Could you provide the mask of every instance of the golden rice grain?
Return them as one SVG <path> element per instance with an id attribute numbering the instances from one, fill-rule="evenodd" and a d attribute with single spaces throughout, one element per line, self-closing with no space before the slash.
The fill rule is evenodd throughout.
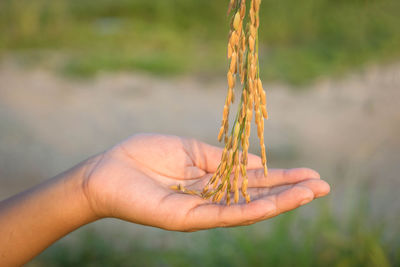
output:
<path id="1" fill-rule="evenodd" d="M 233 22 L 233 28 L 237 31 L 239 31 L 240 21 L 241 21 L 241 17 L 239 12 L 238 11 L 235 15 Z"/>
<path id="2" fill-rule="evenodd" d="M 258 44 L 259 13 L 261 0 L 250 0 L 250 7 L 247 11 L 247 19 L 246 16 L 246 0 L 230 0 L 228 10 L 228 14 L 232 13 L 227 51 L 227 55 L 229 62 L 229 68 L 227 75 L 228 91 L 223 110 L 223 116 L 218 136 L 219 142 L 224 138 L 225 146 L 221 156 L 221 161 L 216 171 L 203 189 L 201 193 L 185 188 L 182 185 L 172 186 L 171 189 L 185 193 L 201 196 L 206 199 L 212 198 L 212 202 L 220 202 L 225 196 L 225 203 L 230 206 L 231 200 L 231 192 L 233 192 L 233 200 L 235 204 L 239 202 L 239 179 L 242 175 L 241 192 L 243 197 L 247 203 L 252 199 L 247 191 L 248 187 L 248 180 L 246 167 L 248 162 L 249 139 L 251 131 L 251 124 L 254 111 L 257 133 L 259 138 L 261 151 L 261 159 L 264 169 L 264 176 L 268 175 L 266 152 L 264 141 L 264 119 L 268 119 L 268 114 L 266 106 L 266 95 L 259 74 Z M 237 77 L 243 87 L 238 111 L 230 133 L 228 132 L 229 128 L 229 116 L 230 106 L 234 101 L 235 96 L 234 90 Z M 244 24 L 246 24 L 246 31 L 244 31 Z"/>

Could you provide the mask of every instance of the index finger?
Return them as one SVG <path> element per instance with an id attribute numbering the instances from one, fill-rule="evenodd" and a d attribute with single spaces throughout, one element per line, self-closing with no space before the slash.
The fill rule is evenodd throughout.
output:
<path id="1" fill-rule="evenodd" d="M 248 187 L 267 187 L 283 185 L 297 183 L 309 179 L 320 179 L 319 173 L 312 169 L 308 168 L 295 168 L 291 169 L 270 169 L 267 176 L 264 176 L 264 169 L 259 169 L 247 170 L 247 175 L 249 180 Z"/>

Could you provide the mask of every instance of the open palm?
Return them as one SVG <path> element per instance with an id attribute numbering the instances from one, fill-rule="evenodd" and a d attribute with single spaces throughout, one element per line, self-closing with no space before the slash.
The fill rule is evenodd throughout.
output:
<path id="1" fill-rule="evenodd" d="M 250 154 L 248 168 L 249 190 L 252 200 L 249 204 L 241 203 L 228 206 L 220 204 L 215 204 L 196 196 L 185 194 L 171 190 L 169 186 L 179 184 L 192 189 L 201 190 L 217 168 L 222 154 L 222 149 L 195 140 L 171 136 L 148 134 L 140 134 L 132 137 L 98 156 L 93 166 L 88 171 L 84 182 L 85 192 L 95 213 L 100 217 L 113 217 L 137 223 L 159 227 L 164 229 L 182 231 L 192 231 L 211 228 L 251 224 L 280 214 L 298 207 L 316 198 L 328 194 L 330 189 L 328 184 L 319 178 L 319 174 L 311 169 L 303 168 L 286 170 L 270 169 L 268 177 L 264 177 L 259 157 Z"/>

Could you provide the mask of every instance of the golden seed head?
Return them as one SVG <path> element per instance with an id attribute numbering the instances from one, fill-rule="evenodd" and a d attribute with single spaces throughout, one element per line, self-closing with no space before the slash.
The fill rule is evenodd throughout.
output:
<path id="1" fill-rule="evenodd" d="M 242 0 L 240 10 L 240 16 L 242 20 L 244 19 L 246 11 L 246 5 L 245 0 Z"/>
<path id="2" fill-rule="evenodd" d="M 265 175 L 267 175 L 266 158 L 266 154 L 264 142 L 264 118 L 268 117 L 266 106 L 266 96 L 261 81 L 258 77 L 258 52 L 256 48 L 259 20 L 259 9 L 261 0 L 251 0 L 248 13 L 250 18 L 246 26 L 246 34 L 243 34 L 243 21 L 246 15 L 246 0 L 230 0 L 229 11 L 234 8 L 236 12 L 232 18 L 231 27 L 227 51 L 228 60 L 230 58 L 229 70 L 227 74 L 228 91 L 224 107 L 222 123 L 218 138 L 221 141 L 224 137 L 225 145 L 221 158 L 221 162 L 216 171 L 201 193 L 194 190 L 190 190 L 179 185 L 175 188 L 185 193 L 202 196 L 204 198 L 211 198 L 215 202 L 220 202 L 226 194 L 226 204 L 230 206 L 233 191 L 235 204 L 239 202 L 239 192 L 238 181 L 240 173 L 243 178 L 241 189 L 243 196 L 248 204 L 250 201 L 250 196 L 247 191 L 248 187 L 248 180 L 246 168 L 248 160 L 249 139 L 250 135 L 252 118 L 254 109 L 257 127 L 257 131 L 260 141 L 260 145 L 262 149 L 262 160 Z M 234 101 L 234 92 L 237 72 L 243 85 L 241 102 L 233 128 L 230 136 L 228 132 L 229 128 L 229 116 L 230 106 Z M 232 171 L 234 171 L 232 181 L 230 175 Z M 242 152 L 240 157 L 240 150 L 242 147 Z M 210 185 L 213 189 L 209 190 Z"/>
<path id="3" fill-rule="evenodd" d="M 241 38 L 241 50 L 244 54 L 244 52 L 246 48 L 246 39 L 244 35 L 242 35 Z"/>
<path id="4" fill-rule="evenodd" d="M 234 202 L 236 205 L 239 201 L 239 191 L 236 187 L 235 189 L 234 196 Z"/>
<path id="5" fill-rule="evenodd" d="M 240 120 L 241 124 L 244 119 L 246 114 L 246 110 L 247 109 L 243 108 L 244 102 L 242 105 L 240 116 Z"/>
<path id="6" fill-rule="evenodd" d="M 228 52 L 228 56 L 227 54 L 228 59 L 230 59 L 232 55 L 233 51 L 233 49 L 230 43 L 228 43 L 228 50 L 227 48 Z"/>
<path id="7" fill-rule="evenodd" d="M 234 133 L 234 137 L 236 140 L 239 135 L 240 127 L 239 123 L 237 123 L 235 124 Z"/>
<path id="8" fill-rule="evenodd" d="M 250 128 L 250 124 L 253 116 L 252 116 L 253 114 L 252 109 L 248 108 L 247 109 L 246 117 L 247 121 L 246 128 L 246 133 L 247 131 L 247 125 L 249 125 L 248 128 L 249 126 L 249 130 Z"/>
<path id="9" fill-rule="evenodd" d="M 238 42 L 238 37 L 239 39 L 237 32 L 235 31 L 234 30 L 231 34 L 230 40 L 229 42 L 230 44 L 233 48 L 237 46 Z"/>
<path id="10" fill-rule="evenodd" d="M 244 87 L 242 94 L 243 100 L 242 107 L 245 107 L 247 103 L 247 99 L 248 95 L 247 96 L 247 91 Z"/>
<path id="11" fill-rule="evenodd" d="M 242 183 L 241 190 L 244 197 L 246 197 L 247 193 L 248 180 L 247 177 L 244 177 L 244 179 Z"/>
<path id="12" fill-rule="evenodd" d="M 239 30 L 241 19 L 240 12 L 237 12 L 234 17 L 233 22 L 233 28 L 237 31 Z"/>
<path id="13" fill-rule="evenodd" d="M 238 140 L 239 139 L 235 138 L 233 144 L 233 148 L 235 151 L 238 146 Z"/>
<path id="14" fill-rule="evenodd" d="M 232 136 L 229 136 L 227 144 L 226 143 L 227 148 L 230 148 L 232 144 Z"/>
<path id="15" fill-rule="evenodd" d="M 261 89 L 259 88 L 260 95 L 262 104 L 265 106 L 266 104 L 266 95 L 265 91 L 261 88 Z"/>
<path id="16" fill-rule="evenodd" d="M 222 139 L 224 131 L 224 127 L 222 126 L 220 129 L 218 136 L 218 141 L 220 142 Z"/>
<path id="17" fill-rule="evenodd" d="M 243 160 L 243 158 L 245 158 L 247 154 L 248 148 L 248 146 L 245 140 L 246 135 L 243 139 L 242 145 L 243 149 L 242 155 L 241 159 Z"/>
<path id="18" fill-rule="evenodd" d="M 213 190 L 209 191 L 209 186 L 211 185 L 210 181 L 205 187 L 202 192 L 201 195 L 204 199 L 205 197 L 205 196 L 209 195 L 212 191 Z"/>
<path id="19" fill-rule="evenodd" d="M 265 166 L 267 162 L 266 160 L 266 156 L 264 155 L 261 160 L 262 165 Z"/>
<path id="20" fill-rule="evenodd" d="M 246 168 L 244 164 L 242 164 L 240 165 L 241 173 L 242 177 L 245 177 L 247 174 Z"/>
<path id="21" fill-rule="evenodd" d="M 227 74 L 228 86 L 233 89 L 235 86 L 235 79 L 231 71 L 230 70 Z"/>
<path id="22" fill-rule="evenodd" d="M 230 72 L 232 73 L 236 73 L 237 69 L 237 53 L 235 52 L 234 51 L 231 57 L 230 68 Z"/>
<path id="23" fill-rule="evenodd" d="M 265 105 L 262 105 L 261 107 L 263 115 L 264 118 L 267 119 L 268 119 L 268 113 Z"/>
<path id="24" fill-rule="evenodd" d="M 260 108 L 260 100 L 258 95 L 255 95 L 255 107 L 254 107 L 256 111 L 256 116 L 261 115 Z"/>
<path id="25" fill-rule="evenodd" d="M 229 88 L 228 89 L 228 96 L 227 94 L 225 105 L 227 104 L 230 105 L 232 101 L 233 89 Z"/>
<path id="26" fill-rule="evenodd" d="M 209 183 L 210 184 L 214 183 L 217 178 L 217 172 L 214 173 L 214 174 L 207 185 L 205 186 L 204 190 L 207 191 L 208 191 L 209 187 Z"/>
<path id="27" fill-rule="evenodd" d="M 253 61 L 253 53 L 248 53 L 248 64 L 251 65 Z"/>
<path id="28" fill-rule="evenodd" d="M 247 82 L 248 84 L 248 86 L 250 94 L 253 94 L 254 92 L 254 86 L 252 85 L 254 85 L 252 81 L 251 77 L 250 77 Z"/>
<path id="29" fill-rule="evenodd" d="M 229 107 L 226 103 L 224 106 L 223 115 L 223 121 L 226 121 L 228 119 L 229 113 Z"/>
<path id="30" fill-rule="evenodd" d="M 249 36 L 249 48 L 251 52 L 253 52 L 255 48 L 255 39 L 251 36 Z"/>
<path id="31" fill-rule="evenodd" d="M 253 8 L 251 8 L 250 11 L 250 19 L 252 24 L 254 25 L 255 23 L 255 12 Z"/>
<path id="32" fill-rule="evenodd" d="M 256 29 L 252 24 L 249 29 L 250 29 L 250 37 L 251 35 L 254 39 L 255 38 L 257 34 L 257 30 Z"/>
<path id="33" fill-rule="evenodd" d="M 234 177 L 233 181 L 234 185 L 236 183 L 237 185 L 239 177 L 240 173 L 240 166 L 241 165 L 237 164 L 235 166 Z"/>
<path id="34" fill-rule="evenodd" d="M 268 169 L 266 164 L 264 164 L 264 176 L 267 177 L 268 175 Z"/>
<path id="35" fill-rule="evenodd" d="M 215 202 L 219 202 L 217 201 L 222 193 L 221 191 L 218 191 L 214 196 L 212 201 Z"/>
<path id="36" fill-rule="evenodd" d="M 202 194 L 204 195 L 208 192 L 209 188 L 209 184 L 205 184 L 207 185 L 203 188 Z"/>
<path id="37" fill-rule="evenodd" d="M 245 127 L 246 133 L 246 137 L 249 137 L 250 135 L 251 128 L 250 127 L 250 123 L 246 123 L 246 129 Z"/>
<path id="38" fill-rule="evenodd" d="M 250 195 L 248 194 L 247 193 L 245 197 L 246 203 L 250 203 L 251 199 L 250 200 Z"/>
<path id="39" fill-rule="evenodd" d="M 228 132 L 228 128 L 229 124 L 228 120 L 225 120 L 224 123 L 224 131 L 225 129 L 224 133 L 226 134 Z"/>
<path id="40" fill-rule="evenodd" d="M 250 69 L 250 74 L 252 78 L 255 78 L 257 73 L 257 71 L 256 64 L 253 64 Z"/>
<path id="41" fill-rule="evenodd" d="M 251 95 L 250 96 L 248 100 L 247 107 L 249 110 L 250 108 L 250 111 L 253 109 L 253 104 L 254 98 L 253 94 Z M 251 114 L 251 112 L 250 112 L 248 111 L 246 112 Z"/>
<path id="42" fill-rule="evenodd" d="M 226 170 L 225 169 L 227 162 L 226 160 L 222 162 L 220 166 L 222 170 L 223 170 Z M 225 172 L 226 171 L 224 171 L 223 175 L 221 176 L 224 176 Z"/>
<path id="43" fill-rule="evenodd" d="M 264 91 L 263 88 L 262 82 L 260 78 L 258 78 L 257 81 L 257 85 L 258 89 Z"/>
<path id="44" fill-rule="evenodd" d="M 222 185 L 222 186 L 221 190 L 224 191 L 227 189 L 228 184 L 227 180 L 225 180 Z"/>
<path id="45" fill-rule="evenodd" d="M 254 0 L 254 4 L 253 7 L 256 13 L 258 13 L 261 1 L 262 0 Z"/>
<path id="46" fill-rule="evenodd" d="M 228 152 L 228 158 L 227 161 L 229 165 L 232 161 L 233 159 L 233 151 L 231 148 Z"/>
<path id="47" fill-rule="evenodd" d="M 216 189 L 219 181 L 220 180 L 220 176 L 217 176 L 217 179 L 212 183 L 213 189 Z"/>
<path id="48" fill-rule="evenodd" d="M 225 147 L 224 149 L 221 157 L 221 161 L 224 161 L 225 160 L 227 155 L 228 149 Z"/>
<path id="49" fill-rule="evenodd" d="M 172 190 L 179 191 L 180 189 L 180 184 L 176 185 L 174 185 L 170 186 L 171 191 Z"/>
<path id="50" fill-rule="evenodd" d="M 242 64 L 241 69 L 241 73 L 240 80 L 241 84 L 243 84 L 245 80 L 246 74 L 246 69 L 244 68 L 244 64 Z"/>
<path id="51" fill-rule="evenodd" d="M 261 139 L 262 136 L 263 138 L 263 129 L 260 128 L 262 127 L 257 127 L 257 133 L 259 138 Z M 259 123 L 258 125 L 260 125 Z"/>
<path id="52" fill-rule="evenodd" d="M 245 166 L 247 165 L 248 155 L 248 147 L 247 149 L 243 151 L 242 158 L 242 162 Z"/>
<path id="53" fill-rule="evenodd" d="M 215 202 L 219 203 L 222 199 L 225 193 L 224 191 L 220 191 L 221 193 L 218 197 Z"/>
<path id="54" fill-rule="evenodd" d="M 239 152 L 238 150 L 235 154 L 234 160 L 234 164 L 236 167 L 236 169 L 238 169 L 239 159 Z"/>
<path id="55" fill-rule="evenodd" d="M 238 41 L 237 45 L 239 46 L 240 37 L 242 36 L 242 27 L 240 26 L 237 32 L 238 36 Z M 242 24 L 242 21 L 241 22 Z"/>

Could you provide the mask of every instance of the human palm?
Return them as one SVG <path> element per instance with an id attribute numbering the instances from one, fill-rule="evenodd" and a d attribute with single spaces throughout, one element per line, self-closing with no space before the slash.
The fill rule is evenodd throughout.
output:
<path id="1" fill-rule="evenodd" d="M 171 190 L 170 186 L 180 184 L 187 188 L 201 190 L 217 168 L 222 154 L 222 149 L 192 139 L 188 139 L 172 136 L 149 134 L 143 134 L 134 136 L 98 156 L 93 165 L 88 171 L 84 183 L 85 192 L 95 213 L 100 217 L 113 217 L 137 223 L 159 227 L 164 229 L 182 231 L 192 231 L 211 228 L 251 224 L 280 214 L 298 207 L 316 198 L 328 194 L 330 189 L 328 184 L 319 178 L 319 174 L 312 170 L 304 168 L 287 170 L 270 169 L 268 177 L 264 177 L 259 157 L 249 154 L 248 166 L 249 192 L 253 200 L 249 204 L 241 203 L 228 206 L 214 203 L 194 195 L 185 194 Z"/>

